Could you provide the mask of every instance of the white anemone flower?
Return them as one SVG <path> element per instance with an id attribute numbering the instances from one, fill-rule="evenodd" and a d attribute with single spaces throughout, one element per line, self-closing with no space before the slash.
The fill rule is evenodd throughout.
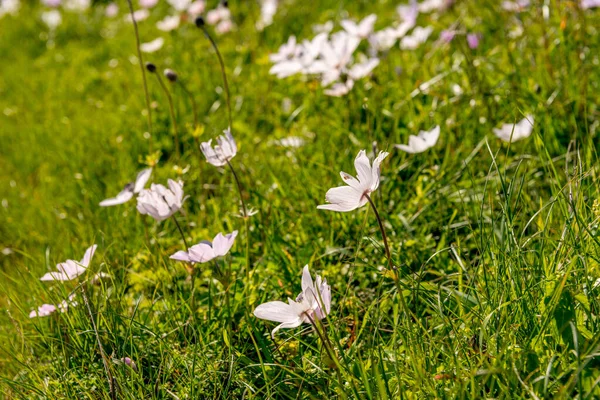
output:
<path id="1" fill-rule="evenodd" d="M 202 142 L 200 146 L 201 150 L 209 163 L 218 167 L 226 165 L 237 153 L 237 145 L 231 133 L 230 127 L 224 131 L 225 135 L 222 135 L 217 138 L 217 145 L 211 147 L 212 139 L 207 142 Z"/>
<path id="2" fill-rule="evenodd" d="M 30 311 L 29 318 L 41 317 L 45 317 L 50 315 L 56 311 L 57 309 L 55 305 L 49 304 L 43 304 L 37 308 L 37 310 Z"/>
<path id="3" fill-rule="evenodd" d="M 183 12 L 187 10 L 190 6 L 191 4 L 191 0 L 167 0 L 168 3 L 178 12 Z"/>
<path id="4" fill-rule="evenodd" d="M 494 128 L 493 131 L 496 136 L 502 140 L 506 142 L 515 142 L 526 138 L 530 136 L 533 128 L 534 118 L 532 115 L 528 115 L 519 122 L 515 124 L 504 124 L 499 128 Z"/>
<path id="5" fill-rule="evenodd" d="M 115 197 L 106 199 L 100 202 L 99 205 L 104 207 L 108 206 L 112 206 L 122 204 L 128 202 L 136 194 L 140 193 L 144 188 L 150 177 L 152 172 L 152 168 L 146 168 L 138 173 L 135 182 L 131 182 L 127 184 L 121 192 Z"/>
<path id="6" fill-rule="evenodd" d="M 160 37 L 150 42 L 140 44 L 140 50 L 145 53 L 152 53 L 157 51 L 163 47 L 164 43 L 164 38 Z"/>
<path id="7" fill-rule="evenodd" d="M 327 210 L 342 212 L 347 212 L 364 206 L 368 201 L 367 197 L 378 188 L 380 180 L 380 163 L 388 156 L 389 152 L 380 152 L 374 161 L 372 166 L 366 154 L 365 150 L 361 150 L 358 154 L 355 160 L 355 168 L 357 172 L 357 179 L 349 174 L 342 171 L 340 174 L 347 186 L 336 187 L 329 189 L 326 195 L 326 201 L 331 204 L 320 205 L 316 208 Z"/>
<path id="8" fill-rule="evenodd" d="M 168 188 L 160 184 L 152 184 L 150 188 L 141 191 L 137 199 L 137 208 L 140 213 L 144 215 L 149 215 L 157 221 L 160 222 L 170 217 L 180 210 L 185 200 L 183 189 L 183 183 L 168 179 Z"/>
<path id="9" fill-rule="evenodd" d="M 216 235 L 212 242 L 208 241 L 203 241 L 189 248 L 188 251 L 179 251 L 169 257 L 172 259 L 192 263 L 205 263 L 219 257 L 225 256 L 231 250 L 238 233 L 237 229 L 231 233 L 224 235 L 220 233 Z"/>
<path id="10" fill-rule="evenodd" d="M 68 260 L 62 263 L 56 265 L 57 272 L 51 272 L 47 273 L 40 278 L 41 281 L 70 281 L 85 273 L 90 263 L 97 246 L 95 244 L 87 249 L 82 260 L 78 262 L 73 260 Z"/>
<path id="11" fill-rule="evenodd" d="M 178 28 L 180 24 L 180 16 L 176 15 L 174 16 L 167 16 L 163 19 L 157 22 L 156 25 L 157 28 L 162 31 L 167 32 L 174 30 Z"/>
<path id="12" fill-rule="evenodd" d="M 42 21 L 46 24 L 51 31 L 55 30 L 62 22 L 62 16 L 59 10 L 50 10 L 48 11 L 42 12 L 41 17 Z"/>
<path id="13" fill-rule="evenodd" d="M 339 79 L 340 76 L 346 69 L 351 60 L 353 54 L 360 43 L 360 39 L 343 31 L 339 31 L 332 36 L 330 41 L 324 41 L 320 53 L 321 56 L 319 60 L 314 61 L 308 69 L 308 73 L 315 74 L 321 74 L 322 85 L 327 86 Z"/>
<path id="14" fill-rule="evenodd" d="M 154 7 L 158 4 L 158 0 L 140 0 L 139 3 L 140 7 L 147 9 L 153 8 Z"/>
<path id="15" fill-rule="evenodd" d="M 357 37 L 361 39 L 367 38 L 373 31 L 374 25 L 378 17 L 374 14 L 371 14 L 358 23 L 358 24 L 351 20 L 347 19 L 341 21 L 340 23 L 344 30 L 349 34 Z"/>
<path id="16" fill-rule="evenodd" d="M 424 27 L 417 26 L 410 35 L 403 37 L 400 43 L 400 48 L 404 50 L 415 50 L 428 39 L 433 30 L 431 26 Z"/>
<path id="17" fill-rule="evenodd" d="M 19 10 L 21 6 L 21 4 L 20 0 L 4 0 L 0 1 L 0 18 L 1 18 L 5 15 L 17 15 Z"/>
<path id="18" fill-rule="evenodd" d="M 275 301 L 264 303 L 256 307 L 253 314 L 258 318 L 281 323 L 271 333 L 272 337 L 280 328 L 294 328 L 299 326 L 304 323 L 314 323 L 315 319 L 320 320 L 324 318 L 330 313 L 331 305 L 331 290 L 326 280 L 317 275 L 314 283 L 310 274 L 308 264 L 303 268 L 302 281 L 302 291 L 295 300 L 288 299 L 287 303 L 280 301 Z"/>
<path id="19" fill-rule="evenodd" d="M 150 13 L 148 9 L 140 9 L 135 11 L 134 10 L 133 16 L 130 12 L 124 18 L 126 22 L 128 22 L 132 23 L 133 21 L 138 22 L 140 22 L 146 20 L 150 15 Z"/>
<path id="20" fill-rule="evenodd" d="M 403 151 L 411 154 L 424 152 L 426 150 L 432 147 L 437 143 L 440 133 L 440 129 L 439 125 L 429 131 L 420 131 L 417 136 L 411 135 L 409 137 L 408 145 L 396 144 L 395 147 Z"/>

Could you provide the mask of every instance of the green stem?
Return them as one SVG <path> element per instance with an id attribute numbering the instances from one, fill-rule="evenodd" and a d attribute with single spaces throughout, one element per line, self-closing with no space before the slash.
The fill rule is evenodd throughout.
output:
<path id="1" fill-rule="evenodd" d="M 176 156 L 179 160 L 180 154 L 180 148 L 178 130 L 177 124 L 172 97 L 169 91 L 161 77 L 159 72 L 154 72 L 158 80 L 160 85 L 164 92 L 166 96 L 168 101 L 170 114 L 172 122 L 174 133 L 174 138 L 175 144 L 174 142 L 176 152 Z"/>
<path id="2" fill-rule="evenodd" d="M 368 194 L 364 194 L 366 198 L 370 204 L 374 212 L 379 225 L 383 240 L 387 259 L 388 259 L 388 263 L 390 270 L 396 269 L 393 264 L 391 254 L 388 243 L 386 232 L 382 220 L 374 203 Z"/>

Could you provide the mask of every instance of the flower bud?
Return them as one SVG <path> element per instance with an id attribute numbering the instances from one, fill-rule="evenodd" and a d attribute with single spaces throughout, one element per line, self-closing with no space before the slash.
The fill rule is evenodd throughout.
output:
<path id="1" fill-rule="evenodd" d="M 176 82 L 178 78 L 178 77 L 176 72 L 170 69 L 165 69 L 164 72 L 164 76 L 171 82 Z"/>
<path id="2" fill-rule="evenodd" d="M 146 64 L 146 68 L 149 72 L 153 73 L 156 72 L 156 67 L 153 63 L 147 62 Z"/>
<path id="3" fill-rule="evenodd" d="M 225 1 L 221 1 L 223 2 L 221 3 L 223 7 L 228 8 L 228 2 L 227 0 L 223 0 Z"/>
<path id="4" fill-rule="evenodd" d="M 204 26 L 205 24 L 204 18 L 200 16 L 198 16 L 195 20 L 195 22 L 196 26 L 200 28 Z"/>

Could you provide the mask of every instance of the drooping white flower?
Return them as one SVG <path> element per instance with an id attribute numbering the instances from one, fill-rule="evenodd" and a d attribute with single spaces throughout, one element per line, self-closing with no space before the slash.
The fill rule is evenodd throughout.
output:
<path id="1" fill-rule="evenodd" d="M 142 43 L 140 45 L 140 50 L 145 53 L 152 53 L 157 51 L 163 47 L 164 43 L 164 38 L 160 37 L 158 37 L 158 38 L 150 42 Z"/>
<path id="2" fill-rule="evenodd" d="M 396 144 L 395 147 L 399 149 L 408 153 L 420 153 L 432 147 L 436 144 L 439 137 L 440 131 L 439 125 L 429 131 L 420 131 L 417 136 L 411 135 L 409 137 L 408 145 Z"/>
<path id="3" fill-rule="evenodd" d="M 211 147 L 212 139 L 207 142 L 202 142 L 200 146 L 201 150 L 209 163 L 218 167 L 226 165 L 237 153 L 237 146 L 229 128 L 224 131 L 225 135 L 222 135 L 217 138 L 217 145 Z"/>
<path id="4" fill-rule="evenodd" d="M 160 184 L 152 184 L 150 189 L 145 189 L 138 194 L 137 203 L 137 208 L 140 213 L 144 215 L 149 215 L 157 221 L 160 222 L 170 217 L 180 210 L 185 200 L 183 189 L 183 183 L 168 179 L 168 188 Z"/>
<path id="5" fill-rule="evenodd" d="M 220 233 L 216 235 L 212 242 L 208 241 L 204 241 L 189 248 L 188 251 L 179 251 L 169 257 L 172 259 L 192 263 L 204 263 L 210 261 L 215 258 L 225 256 L 230 250 L 233 245 L 238 232 L 237 229 L 231 233 L 224 235 Z"/>
<path id="6" fill-rule="evenodd" d="M 159 30 L 167 32 L 174 30 L 178 28 L 180 24 L 180 16 L 176 15 L 172 16 L 167 16 L 162 20 L 157 22 L 156 25 Z"/>
<path id="7" fill-rule="evenodd" d="M 139 172 L 137 175 L 135 182 L 131 182 L 127 184 L 121 192 L 115 197 L 106 199 L 100 202 L 99 205 L 104 207 L 108 206 L 112 206 L 122 204 L 128 202 L 136 194 L 140 193 L 144 188 L 150 177 L 152 172 L 152 168 L 146 168 Z"/>
<path id="8" fill-rule="evenodd" d="M 39 306 L 37 310 L 30 311 L 29 318 L 41 317 L 45 317 L 50 315 L 56 311 L 57 309 L 55 305 L 47 304 L 41 304 L 43 305 Z"/>
<path id="9" fill-rule="evenodd" d="M 329 189 L 326 195 L 326 200 L 329 204 L 320 205 L 316 208 L 321 209 L 342 212 L 351 211 L 365 205 L 368 201 L 367 197 L 378 188 L 380 179 L 380 163 L 388 156 L 389 152 L 380 152 L 374 161 L 372 167 L 364 149 L 358 153 L 355 162 L 355 168 L 357 172 L 357 178 L 354 177 L 342 171 L 340 174 L 347 186 L 336 187 Z"/>
<path id="10" fill-rule="evenodd" d="M 50 10 L 48 11 L 42 12 L 41 17 L 42 21 L 46 24 L 51 31 L 55 30 L 62 22 L 62 16 L 59 10 Z"/>
<path id="11" fill-rule="evenodd" d="M 279 329 L 286 328 L 294 328 L 299 326 L 304 323 L 310 323 L 324 318 L 330 313 L 331 303 L 331 290 L 326 280 L 317 275 L 314 283 L 312 279 L 308 266 L 304 266 L 302 277 L 302 291 L 295 300 L 288 299 L 287 303 L 280 301 L 275 301 L 264 303 L 256 307 L 253 314 L 258 318 L 281 323 L 271 333 L 272 337 Z"/>
<path id="12" fill-rule="evenodd" d="M 519 122 L 515 124 L 504 124 L 499 128 L 494 128 L 493 131 L 496 136 L 502 140 L 506 142 L 515 142 L 526 138 L 530 136 L 533 128 L 534 118 L 532 115 L 528 115 Z"/>
<path id="13" fill-rule="evenodd" d="M 403 37 L 400 43 L 400 48 L 404 50 L 413 50 L 417 48 L 428 39 L 433 30 L 433 29 L 430 25 L 424 28 L 419 26 L 414 29 L 410 35 Z"/>
<path id="14" fill-rule="evenodd" d="M 340 23 L 344 30 L 349 34 L 358 38 L 363 39 L 367 38 L 373 31 L 374 25 L 378 17 L 374 14 L 371 14 L 358 23 L 358 24 L 351 20 L 347 19 L 341 21 Z"/>
<path id="15" fill-rule="evenodd" d="M 40 278 L 41 281 L 67 281 L 72 280 L 83 274 L 87 270 L 95 251 L 98 246 L 94 244 L 87 249 L 82 260 L 78 262 L 73 260 L 68 260 L 62 263 L 56 265 L 57 272 L 51 272 L 47 273 Z"/>

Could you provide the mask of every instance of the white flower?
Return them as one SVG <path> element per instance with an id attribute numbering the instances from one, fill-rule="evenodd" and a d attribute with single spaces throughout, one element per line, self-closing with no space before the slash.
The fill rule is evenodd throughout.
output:
<path id="1" fill-rule="evenodd" d="M 428 13 L 434 11 L 439 11 L 444 9 L 451 4 L 452 0 L 425 0 L 418 4 L 418 8 L 419 12 L 424 13 Z"/>
<path id="2" fill-rule="evenodd" d="M 89 9 L 91 5 L 91 0 L 65 0 L 63 6 L 65 10 L 70 11 L 77 12 L 81 12 L 85 11 Z"/>
<path id="3" fill-rule="evenodd" d="M 365 205 L 368 201 L 367 196 L 378 188 L 380 179 L 380 172 L 379 168 L 382 161 L 390 154 L 386 152 L 380 152 L 374 161 L 372 167 L 364 149 L 358 153 L 355 162 L 355 168 L 357 172 L 357 178 L 354 177 L 344 172 L 340 172 L 341 177 L 348 186 L 337 187 L 329 189 L 326 195 L 326 201 L 331 204 L 320 205 L 316 208 L 327 210 L 343 212 L 351 211 Z"/>
<path id="4" fill-rule="evenodd" d="M 354 80 L 348 78 L 343 82 L 336 82 L 324 91 L 324 94 L 329 96 L 336 97 L 340 97 L 346 95 L 353 88 L 354 84 Z"/>
<path id="5" fill-rule="evenodd" d="M 152 53 L 158 51 L 164 44 L 164 38 L 160 37 L 150 42 L 140 44 L 140 50 L 143 52 L 148 53 Z"/>
<path id="6" fill-rule="evenodd" d="M 205 0 L 197 0 L 190 4 L 190 5 L 187 10 L 187 11 L 191 16 L 195 17 L 200 15 L 203 14 L 206 7 L 206 3 Z"/>
<path id="7" fill-rule="evenodd" d="M 118 15 L 119 8 L 117 4 L 113 2 L 112 2 L 108 4 L 105 9 L 105 16 L 109 18 L 112 18 Z"/>
<path id="8" fill-rule="evenodd" d="M 584 9 L 588 9 L 600 7 L 600 0 L 581 0 L 580 5 L 581 8 Z"/>
<path id="9" fill-rule="evenodd" d="M 145 9 L 136 10 L 133 14 L 129 13 L 124 18 L 126 22 L 132 23 L 134 19 L 135 21 L 136 22 L 140 22 L 146 19 L 150 16 L 150 14 L 149 10 Z"/>
<path id="10" fill-rule="evenodd" d="M 76 278 L 84 273 L 87 269 L 95 252 L 97 245 L 94 244 L 86 250 L 83 259 L 79 262 L 72 260 L 68 260 L 62 263 L 57 264 L 56 269 L 57 267 L 58 272 L 49 272 L 40 278 L 41 281 L 51 281 L 55 280 L 60 281 L 68 281 Z"/>
<path id="11" fill-rule="evenodd" d="M 433 28 L 430 26 L 424 28 L 422 27 L 416 27 L 410 35 L 403 37 L 400 43 L 400 48 L 404 50 L 413 50 L 417 48 L 428 39 L 429 35 L 433 32 Z"/>
<path id="12" fill-rule="evenodd" d="M 0 18 L 8 14 L 15 15 L 17 14 L 19 10 L 21 5 L 20 0 L 3 0 L 1 1 L 0 2 Z"/>
<path id="13" fill-rule="evenodd" d="M 429 131 L 420 131 L 418 136 L 410 135 L 408 145 L 396 144 L 395 147 L 399 149 L 408 153 L 420 153 L 432 147 L 436 144 L 439 137 L 440 131 L 439 125 Z"/>
<path id="14" fill-rule="evenodd" d="M 146 189 L 141 191 L 137 199 L 137 208 L 140 213 L 144 215 L 149 215 L 159 222 L 168 218 L 177 212 L 182 206 L 185 200 L 183 190 L 183 183 L 168 179 L 168 188 L 160 184 L 152 184 L 150 189 Z"/>
<path id="15" fill-rule="evenodd" d="M 221 135 L 216 139 L 218 144 L 213 147 L 211 146 L 212 140 L 211 138 L 208 142 L 202 142 L 200 146 L 201 150 L 209 163 L 218 167 L 226 165 L 237 153 L 237 146 L 229 128 L 224 131 L 225 135 Z"/>
<path id="16" fill-rule="evenodd" d="M 170 256 L 171 259 L 193 263 L 204 263 L 210 261 L 215 258 L 225 256 L 230 250 L 233 245 L 238 232 L 237 229 L 230 234 L 224 235 L 220 233 L 215 236 L 212 243 L 209 241 L 204 241 L 189 248 L 188 251 L 179 251 Z"/>
<path id="17" fill-rule="evenodd" d="M 156 6 L 158 2 L 158 0 L 139 0 L 139 3 L 140 7 L 147 9 L 148 9 L 152 8 Z"/>
<path id="18" fill-rule="evenodd" d="M 99 205 L 104 207 L 108 206 L 112 206 L 125 203 L 131 199 L 136 194 L 140 193 L 144 188 L 152 173 L 152 168 L 146 168 L 138 173 L 135 182 L 131 182 L 127 184 L 121 192 L 115 197 L 106 199 L 100 202 Z"/>
<path id="19" fill-rule="evenodd" d="M 216 25 L 215 30 L 218 34 L 223 34 L 228 32 L 232 30 L 233 26 L 233 22 L 229 19 L 225 19 L 223 20 L 222 20 Z"/>
<path id="20" fill-rule="evenodd" d="M 183 12 L 187 10 L 190 6 L 191 4 L 191 0 L 167 0 L 167 1 L 175 10 L 179 12 Z"/>
<path id="21" fill-rule="evenodd" d="M 396 10 L 402 21 L 405 22 L 411 21 L 415 24 L 419 13 L 419 9 L 418 4 L 416 0 L 411 0 L 410 4 L 404 5 L 399 5 Z"/>
<path id="22" fill-rule="evenodd" d="M 503 1 L 501 5 L 504 10 L 512 12 L 518 12 L 522 11 L 530 5 L 530 0 L 518 0 L 516 1 Z"/>
<path id="23" fill-rule="evenodd" d="M 224 6 L 220 3 L 215 9 L 209 11 L 206 15 L 206 23 L 210 25 L 214 25 L 218 23 L 223 20 L 229 20 L 231 16 L 230 11 L 228 7 Z"/>
<path id="24" fill-rule="evenodd" d="M 45 317 L 50 315 L 56 311 L 57 310 L 56 306 L 49 304 L 44 304 L 40 306 L 39 306 L 37 310 L 30 311 L 29 318 L 41 317 Z"/>
<path id="25" fill-rule="evenodd" d="M 308 69 L 309 73 L 322 75 L 322 84 L 326 86 L 339 79 L 340 75 L 344 71 L 351 60 L 352 55 L 360 43 L 360 39 L 343 31 L 339 31 L 332 35 L 331 40 L 323 42 L 320 54 L 321 56 L 319 60 L 314 61 Z"/>
<path id="26" fill-rule="evenodd" d="M 262 30 L 273 23 L 273 18 L 277 11 L 278 5 L 278 0 L 261 0 L 261 18 L 256 25 L 257 29 Z"/>
<path id="27" fill-rule="evenodd" d="M 392 48 L 396 43 L 399 38 L 397 28 L 389 27 L 382 30 L 375 32 L 373 35 L 369 36 L 369 43 L 371 47 L 377 51 L 386 51 Z"/>
<path id="28" fill-rule="evenodd" d="M 62 300 L 57 306 L 59 310 L 63 313 L 67 311 L 69 307 L 73 307 L 78 305 L 78 304 L 75 300 L 74 302 L 75 295 L 74 293 L 69 296 L 67 300 Z"/>
<path id="29" fill-rule="evenodd" d="M 317 275 L 314 284 L 307 265 L 303 268 L 302 283 L 302 291 L 297 297 L 295 301 L 288 299 L 288 303 L 280 301 L 274 301 L 261 304 L 254 311 L 254 315 L 258 318 L 281 323 L 271 333 L 272 337 L 280 328 L 294 328 L 299 326 L 303 323 L 311 323 L 318 319 L 320 320 L 324 318 L 330 313 L 331 303 L 331 290 L 326 280 Z"/>
<path id="30" fill-rule="evenodd" d="M 288 40 L 286 43 L 280 46 L 277 53 L 270 54 L 269 57 L 270 61 L 274 63 L 278 63 L 284 61 L 289 60 L 293 58 L 297 55 L 299 49 L 298 49 L 296 37 L 293 35 L 288 38 Z"/>
<path id="31" fill-rule="evenodd" d="M 312 28 L 313 32 L 317 34 L 322 33 L 328 33 L 332 31 L 334 26 L 333 21 L 328 21 L 323 24 L 317 24 L 312 26 Z"/>
<path id="32" fill-rule="evenodd" d="M 342 20 L 340 23 L 344 30 L 349 34 L 357 37 L 361 39 L 367 38 L 373 31 L 374 25 L 378 17 L 374 14 L 371 14 L 363 19 L 362 21 L 357 24 L 353 21 L 348 19 Z"/>
<path id="33" fill-rule="evenodd" d="M 493 131 L 496 136 L 502 140 L 506 142 L 515 142 L 519 140 L 524 139 L 530 136 L 532 132 L 534 120 L 534 116 L 528 115 L 519 122 L 515 124 L 504 124 L 499 128 L 494 128 Z"/>
<path id="34" fill-rule="evenodd" d="M 176 15 L 174 16 L 167 16 L 162 20 L 157 22 L 156 25 L 159 30 L 167 32 L 170 31 L 174 30 L 178 28 L 180 23 L 180 16 Z"/>
<path id="35" fill-rule="evenodd" d="M 43 22 L 47 25 L 50 30 L 53 30 L 57 28 L 62 22 L 62 17 L 60 11 L 56 10 L 49 10 L 51 11 L 46 11 L 41 14 L 41 18 Z"/>
<path id="36" fill-rule="evenodd" d="M 305 144 L 305 140 L 303 138 L 296 136 L 291 136 L 277 140 L 275 140 L 271 143 L 284 147 L 297 148 L 302 146 Z"/>

